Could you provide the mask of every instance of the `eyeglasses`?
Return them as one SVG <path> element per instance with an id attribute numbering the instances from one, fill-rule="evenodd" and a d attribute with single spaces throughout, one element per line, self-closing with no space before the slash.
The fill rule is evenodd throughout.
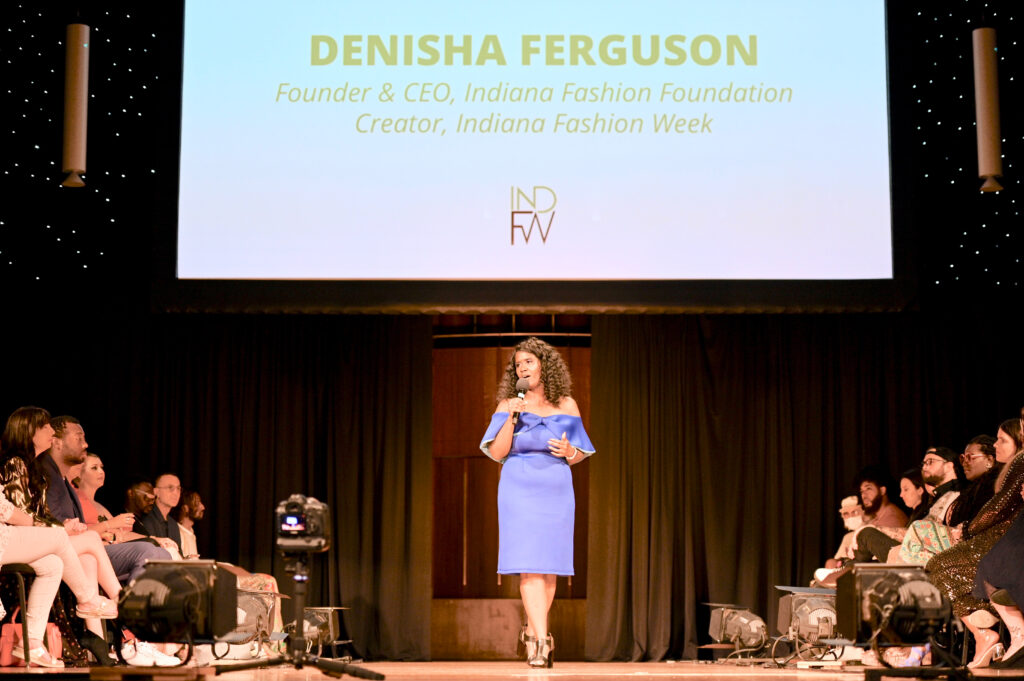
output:
<path id="1" fill-rule="evenodd" d="M 926 466 L 936 464 L 940 465 L 947 462 L 946 460 L 941 458 L 926 458 L 920 463 L 922 468 Z"/>
<path id="2" fill-rule="evenodd" d="M 965 453 L 959 456 L 961 461 L 971 461 L 977 459 L 984 458 L 988 458 L 986 454 L 973 454 L 969 455 Z"/>

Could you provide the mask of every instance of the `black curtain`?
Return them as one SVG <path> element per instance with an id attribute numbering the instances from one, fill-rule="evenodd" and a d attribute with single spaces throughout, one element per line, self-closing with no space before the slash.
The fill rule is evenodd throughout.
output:
<path id="1" fill-rule="evenodd" d="M 1024 398 L 1019 390 L 1022 374 L 1015 339 L 979 315 L 896 314 L 812 316 L 608 316 L 593 319 L 591 432 L 599 453 L 591 460 L 588 595 L 586 656 L 593 660 L 695 657 L 698 643 L 707 643 L 708 601 L 745 604 L 763 617 L 774 635 L 779 585 L 807 585 L 813 570 L 834 553 L 842 532 L 836 511 L 841 497 L 855 492 L 855 474 L 866 464 L 881 464 L 895 475 L 919 463 L 927 446 L 937 444 L 961 448 L 972 435 L 994 432 L 999 421 L 1014 416 Z"/>
<path id="2" fill-rule="evenodd" d="M 293 492 L 313 496 L 330 505 L 334 541 L 330 551 L 313 558 L 307 605 L 350 607 L 342 619 L 358 653 L 368 658 L 427 659 L 430 651 L 431 423 L 431 321 L 429 317 L 175 316 L 127 318 L 72 315 L 58 305 L 44 307 L 53 328 L 27 345 L 8 333 L 4 342 L 8 363 L 0 387 L 7 413 L 22 404 L 34 404 L 81 418 L 91 450 L 104 458 L 109 478 L 96 498 L 116 512 L 123 507 L 123 491 L 133 479 L 151 479 L 163 471 L 177 473 L 185 487 L 201 492 L 208 515 L 196 525 L 200 554 L 276 575 L 285 594 L 294 592 L 275 547 L 274 507 Z M 292 606 L 286 599 L 284 607 L 287 622 Z"/>

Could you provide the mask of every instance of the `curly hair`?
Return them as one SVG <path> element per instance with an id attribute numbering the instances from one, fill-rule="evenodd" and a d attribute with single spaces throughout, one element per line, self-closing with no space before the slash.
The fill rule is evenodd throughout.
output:
<path id="1" fill-rule="evenodd" d="M 498 387 L 498 400 L 517 397 L 516 385 L 518 378 L 515 365 L 515 355 L 519 352 L 527 352 L 537 357 L 541 365 L 541 380 L 544 390 L 545 398 L 554 405 L 558 405 L 564 397 L 571 397 L 571 377 L 566 363 L 557 350 L 547 343 L 535 337 L 529 337 L 516 345 L 507 365 L 505 373 Z"/>

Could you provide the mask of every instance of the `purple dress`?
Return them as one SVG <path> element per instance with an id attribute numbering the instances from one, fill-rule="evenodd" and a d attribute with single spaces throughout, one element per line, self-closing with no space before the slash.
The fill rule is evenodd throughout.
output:
<path id="1" fill-rule="evenodd" d="M 564 431 L 569 442 L 581 452 L 575 462 L 595 452 L 580 418 L 562 413 L 543 417 L 524 411 L 515 427 L 511 449 L 503 464 L 498 490 L 499 543 L 498 574 L 536 573 L 541 574 L 574 575 L 573 540 L 575 503 L 570 466 L 564 459 L 550 455 L 547 444 L 548 439 L 560 439 Z M 492 458 L 489 449 L 498 432 L 507 420 L 507 413 L 495 413 L 480 445 L 485 454 Z"/>

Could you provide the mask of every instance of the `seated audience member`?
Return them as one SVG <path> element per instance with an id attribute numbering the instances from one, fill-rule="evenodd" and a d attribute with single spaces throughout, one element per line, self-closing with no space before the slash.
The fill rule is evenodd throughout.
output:
<path id="1" fill-rule="evenodd" d="M 183 558 L 199 558 L 196 536 L 194 530 L 195 521 L 203 518 L 205 511 L 205 507 L 198 492 L 182 491 L 181 500 L 178 506 L 172 510 L 172 515 L 178 524 L 182 545 Z"/>
<path id="2" fill-rule="evenodd" d="M 181 494 L 181 487 L 180 480 L 173 474 L 166 473 L 157 477 L 154 485 L 155 503 L 149 512 L 141 518 L 141 524 L 149 536 L 157 538 L 168 538 L 174 542 L 179 552 L 181 552 L 181 536 L 178 524 L 170 515 L 171 510 L 178 505 Z"/>
<path id="3" fill-rule="evenodd" d="M 102 460 L 96 453 L 86 452 L 84 462 L 72 480 L 75 491 L 82 509 L 86 525 L 91 529 L 99 533 L 104 540 L 113 543 L 131 538 L 131 531 L 135 521 L 135 516 L 127 512 L 116 516 L 95 499 L 96 493 L 105 483 L 105 473 Z"/>
<path id="4" fill-rule="evenodd" d="M 964 524 L 970 521 L 993 496 L 995 483 L 1004 465 L 997 461 L 994 447 L 995 438 L 988 435 L 978 435 L 970 441 L 961 457 L 967 483 L 959 496 L 951 505 L 947 512 L 946 523 L 950 527 L 954 542 L 959 540 Z"/>
<path id="5" fill-rule="evenodd" d="M 1010 644 L 999 662 L 993 665 L 1005 668 L 1024 668 L 1024 615 L 1019 604 L 1024 604 L 1024 575 L 1021 570 L 1024 559 L 1024 514 L 1018 513 L 1008 531 L 980 561 L 975 579 L 974 597 L 982 599 L 988 599 L 1004 623 L 1010 635 Z M 1024 432 L 1024 409 L 1022 409 L 1021 427 Z M 1024 486 L 1020 493 L 1024 497 Z"/>
<path id="6" fill-rule="evenodd" d="M 0 491 L 0 563 L 28 563 L 36 574 L 28 593 L 26 611 L 24 615 L 28 628 L 29 659 L 32 664 L 50 668 L 63 668 L 65 663 L 52 657 L 43 644 L 47 617 L 62 579 L 68 584 L 78 601 L 77 614 L 84 618 L 111 618 L 117 615 L 116 603 L 99 596 L 96 581 L 86 576 L 77 553 L 72 546 L 68 534 L 61 527 L 35 527 L 33 516 L 15 507 Z M 23 645 L 15 644 L 11 651 L 14 657 L 24 660 Z M 0 620 L 6 615 L 0 602 Z"/>
<path id="7" fill-rule="evenodd" d="M 185 558 L 199 558 L 196 546 L 195 522 L 205 516 L 205 506 L 197 492 L 182 492 L 180 505 L 171 512 L 180 524 L 184 548 L 187 552 Z M 244 591 L 260 591 L 280 595 L 277 581 L 272 575 L 263 573 L 252 573 L 245 569 L 228 563 L 217 563 L 220 567 L 236 575 L 238 589 Z M 271 632 L 283 632 L 283 622 L 279 603 L 274 604 Z M 279 653 L 284 651 L 281 642 L 271 647 Z"/>
<path id="8" fill-rule="evenodd" d="M 832 572 L 842 567 L 844 563 L 849 557 L 854 536 L 856 530 L 860 528 L 863 522 L 863 509 L 857 496 L 848 496 L 841 500 L 839 513 L 846 531 L 842 539 L 840 545 L 833 558 L 827 559 L 825 563 L 825 567 L 815 570 L 811 585 L 816 586 Z"/>
<path id="9" fill-rule="evenodd" d="M 931 447 L 926 452 L 921 465 L 921 472 L 922 478 L 925 483 L 934 487 L 931 501 L 927 508 L 926 517 L 939 522 L 944 522 L 948 508 L 957 499 L 964 484 L 965 478 L 959 455 L 947 447 Z M 923 519 L 921 518 L 912 518 L 912 520 Z"/>
<path id="10" fill-rule="evenodd" d="M 88 579 L 97 583 L 110 598 L 117 599 L 121 586 L 114 568 L 98 534 L 88 530 L 78 518 L 61 519 L 54 516 L 48 507 L 49 479 L 43 466 L 42 456 L 52 446 L 54 433 L 47 410 L 35 407 L 22 407 L 11 414 L 5 426 L 2 438 L 3 453 L 0 468 L 0 483 L 8 500 L 21 510 L 33 517 L 36 525 L 57 527 L 67 534 Z M 108 649 L 99 620 L 92 617 L 85 619 L 86 633 L 75 631 L 67 617 L 63 601 L 59 597 L 52 611 L 52 616 L 64 639 L 65 659 L 71 665 L 87 664 L 85 645 L 103 665 L 108 663 Z"/>
<path id="11" fill-rule="evenodd" d="M 153 491 L 153 485 L 147 481 L 139 481 L 132 484 L 125 493 L 125 507 L 127 512 L 133 514 L 136 520 L 132 530 L 141 535 L 145 535 L 145 529 L 141 524 L 141 518 L 148 514 L 155 504 L 156 497 Z"/>
<path id="12" fill-rule="evenodd" d="M 1003 422 L 998 431 L 995 446 L 996 459 L 1005 465 L 995 483 L 995 494 L 964 527 L 961 541 L 934 556 L 926 565 L 927 577 L 951 603 L 954 615 L 960 618 L 976 639 L 975 656 L 969 666 L 976 667 L 987 666 L 998 652 L 1001 636 L 990 628 L 998 621 L 990 614 L 988 602 L 975 594 L 975 579 L 981 557 L 988 553 L 1006 533 L 1024 504 L 1020 491 L 1024 483 L 1024 457 L 1021 452 L 1023 446 L 1020 420 L 1015 418 Z M 997 588 L 1002 585 L 992 582 Z"/>
<path id="13" fill-rule="evenodd" d="M 899 546 L 892 547 L 888 557 L 879 557 L 887 562 L 924 565 L 935 554 L 951 546 L 951 536 L 946 521 L 947 510 L 959 496 L 963 472 L 959 464 L 959 457 L 950 449 L 943 447 L 932 447 L 927 450 L 921 466 L 923 481 L 933 487 L 934 499 L 926 509 L 926 513 L 914 513 Z"/>
<path id="14" fill-rule="evenodd" d="M 56 519 L 67 522 L 84 524 L 84 512 L 69 479 L 71 469 L 84 463 L 87 446 L 82 425 L 71 416 L 62 416 L 50 420 L 53 434 L 50 450 L 38 455 L 39 462 L 48 479 L 45 502 Z M 148 560 L 169 560 L 172 556 L 166 550 L 147 541 L 126 541 L 103 546 L 118 581 L 128 582 L 142 573 Z M 132 639 L 122 644 L 122 655 L 131 664 L 137 666 L 177 666 L 179 660 L 156 649 L 149 643 Z M 86 532 L 90 535 L 99 536 L 94 532 Z"/>
<path id="15" fill-rule="evenodd" d="M 87 446 L 82 425 L 74 417 L 63 416 L 50 420 L 54 431 L 51 449 L 39 456 L 41 466 L 48 475 L 49 483 L 46 494 L 46 502 L 51 512 L 59 521 L 76 519 L 84 523 L 84 513 L 68 477 L 68 473 L 73 466 L 84 463 Z M 143 540 L 106 545 L 106 551 L 120 581 L 127 582 L 142 574 L 146 560 L 169 560 L 171 556 L 166 550 Z"/>
<path id="16" fill-rule="evenodd" d="M 116 599 L 121 589 L 116 573 L 98 535 L 88 530 L 79 520 L 60 518 L 51 513 L 47 503 L 49 483 L 41 456 L 52 441 L 53 430 L 49 423 L 49 413 L 38 407 L 22 407 L 10 415 L 0 438 L 0 484 L 8 501 L 20 510 L 33 516 L 36 525 L 61 527 L 69 536 L 71 544 L 79 556 L 86 575 L 98 583 L 110 598 Z M 89 630 L 98 635 L 102 630 L 98 621 L 92 620 L 87 622 Z"/>
<path id="17" fill-rule="evenodd" d="M 858 478 L 861 503 L 865 513 L 864 526 L 898 528 L 905 527 L 907 520 L 907 516 L 895 503 L 891 502 L 888 496 L 889 487 L 887 483 L 888 477 L 875 468 L 869 467 L 861 472 Z"/>

